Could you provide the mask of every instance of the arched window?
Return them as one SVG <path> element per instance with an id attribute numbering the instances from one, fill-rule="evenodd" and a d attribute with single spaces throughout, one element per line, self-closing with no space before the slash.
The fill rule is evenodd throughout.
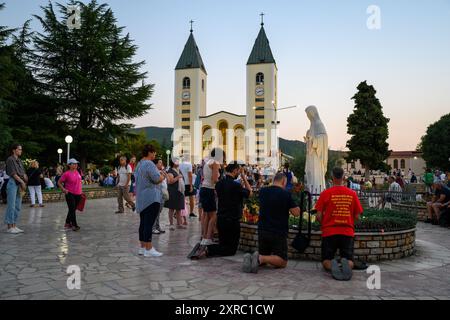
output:
<path id="1" fill-rule="evenodd" d="M 398 169 L 398 161 L 396 158 L 394 161 L 394 169 Z"/>
<path id="2" fill-rule="evenodd" d="M 400 167 L 401 169 L 405 169 L 406 165 L 405 163 L 405 159 L 401 159 L 400 163 Z"/>
<path id="3" fill-rule="evenodd" d="M 205 81 L 206 80 L 202 79 L 202 91 L 206 90 L 205 89 Z"/>
<path id="4" fill-rule="evenodd" d="M 190 89 L 190 79 L 189 77 L 185 77 L 183 80 L 183 89 Z"/>
<path id="5" fill-rule="evenodd" d="M 259 85 L 264 84 L 264 74 L 262 73 L 257 73 L 256 78 L 256 84 Z"/>

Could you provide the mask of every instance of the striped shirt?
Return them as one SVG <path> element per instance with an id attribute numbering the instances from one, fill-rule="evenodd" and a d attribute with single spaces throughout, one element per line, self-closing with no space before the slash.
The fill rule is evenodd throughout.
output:
<path id="1" fill-rule="evenodd" d="M 160 203 L 162 196 L 161 189 L 158 184 L 160 177 L 160 173 L 156 166 L 152 161 L 146 160 L 141 160 L 138 164 L 135 170 L 134 176 L 136 181 L 136 210 L 138 214 L 143 211 L 149 206 L 156 202 Z"/>

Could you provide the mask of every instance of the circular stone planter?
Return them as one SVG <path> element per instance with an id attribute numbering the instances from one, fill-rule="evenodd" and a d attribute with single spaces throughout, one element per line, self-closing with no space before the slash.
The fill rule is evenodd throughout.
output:
<path id="1" fill-rule="evenodd" d="M 416 205 L 398 204 L 392 203 L 392 209 L 399 210 L 401 210 L 411 212 L 416 212 L 417 214 L 417 220 L 422 222 L 426 220 L 428 215 L 426 206 Z"/>
<path id="2" fill-rule="evenodd" d="M 416 228 L 393 232 L 377 232 L 373 233 L 369 232 L 355 232 L 354 256 L 356 260 L 369 262 L 398 259 L 413 255 L 415 251 L 415 234 Z M 304 254 L 299 254 L 290 244 L 299 231 L 290 229 L 288 236 L 288 258 L 293 259 L 305 259 L 321 261 L 321 232 L 313 231 L 310 245 L 306 250 Z M 255 251 L 258 247 L 258 226 L 241 223 L 241 233 L 239 249 L 243 251 Z"/>

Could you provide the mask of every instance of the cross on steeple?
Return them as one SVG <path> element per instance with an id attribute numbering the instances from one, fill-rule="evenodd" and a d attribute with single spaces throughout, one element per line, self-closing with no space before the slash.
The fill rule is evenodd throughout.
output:
<path id="1" fill-rule="evenodd" d="M 260 14 L 261 18 L 261 26 L 265 25 L 264 24 L 264 15 L 266 14 L 262 13 Z"/>
<path id="2" fill-rule="evenodd" d="M 192 20 L 190 20 L 191 29 L 190 30 L 191 34 L 193 31 L 193 25 L 194 21 Z"/>

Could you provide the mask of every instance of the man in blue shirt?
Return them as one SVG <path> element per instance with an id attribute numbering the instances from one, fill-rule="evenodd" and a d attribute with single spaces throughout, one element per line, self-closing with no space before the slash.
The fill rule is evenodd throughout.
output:
<path id="1" fill-rule="evenodd" d="M 441 182 L 439 181 L 435 181 L 432 186 L 435 191 L 434 195 L 431 201 L 427 203 L 428 219 L 424 222 L 428 223 L 432 223 L 436 225 L 439 223 L 440 215 L 442 210 L 446 209 L 447 205 L 446 205 L 450 200 L 450 189 Z M 433 220 L 433 213 L 437 217 Z"/>

